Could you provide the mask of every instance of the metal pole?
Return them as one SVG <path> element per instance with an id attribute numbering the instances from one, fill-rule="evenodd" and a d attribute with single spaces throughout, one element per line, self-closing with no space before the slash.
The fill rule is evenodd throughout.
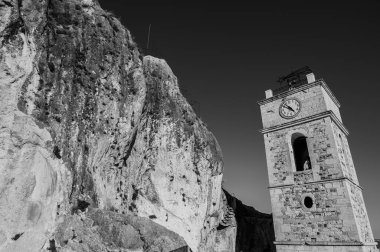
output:
<path id="1" fill-rule="evenodd" d="M 150 36 L 151 24 L 149 24 L 148 35 L 147 45 L 147 49 L 149 49 Z"/>

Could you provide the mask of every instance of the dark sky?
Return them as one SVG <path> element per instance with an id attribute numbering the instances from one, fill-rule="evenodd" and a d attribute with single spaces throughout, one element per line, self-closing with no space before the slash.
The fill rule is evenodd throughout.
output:
<path id="1" fill-rule="evenodd" d="M 364 196 L 375 237 L 380 238 L 380 169 L 379 165 L 380 149 L 379 87 L 380 83 L 380 1 L 362 1 L 351 4 L 345 1 L 231 1 L 216 4 L 207 2 L 186 1 L 150 1 L 100 0 L 102 7 L 114 13 L 132 33 L 141 48 L 146 48 L 148 27 L 151 23 L 151 55 L 163 58 L 167 61 L 178 78 L 181 89 L 187 90 L 190 97 L 200 103 L 200 115 L 217 138 L 223 150 L 225 164 L 224 175 L 225 187 L 246 204 L 251 205 L 263 212 L 271 212 L 263 137 L 258 131 L 262 126 L 259 108 L 256 102 L 264 98 L 264 91 L 278 86 L 276 81 L 279 77 L 305 65 L 309 65 L 318 78 L 324 79 L 342 104 L 341 110 L 344 123 L 350 132 L 349 141 L 360 183 L 364 190 Z"/>

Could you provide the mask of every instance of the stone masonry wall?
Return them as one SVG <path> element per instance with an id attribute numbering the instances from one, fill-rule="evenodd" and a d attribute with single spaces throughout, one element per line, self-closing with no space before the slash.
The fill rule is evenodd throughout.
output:
<path id="1" fill-rule="evenodd" d="M 270 186 L 287 185 L 287 184 L 311 182 L 311 181 L 340 178 L 344 176 L 340 166 L 340 164 L 335 147 L 335 142 L 331 127 L 332 123 L 330 118 L 325 118 L 300 125 L 268 133 L 264 135 L 265 141 Z M 291 135 L 298 132 L 304 134 L 307 138 L 308 148 L 311 161 L 312 171 L 295 172 L 295 167 L 293 153 L 291 146 Z"/>
<path id="2" fill-rule="evenodd" d="M 264 135 L 265 143 L 266 155 L 268 171 L 269 181 L 270 186 L 289 184 L 293 182 L 292 176 L 291 163 L 289 152 L 289 148 L 286 142 L 286 132 L 273 132 Z"/>
<path id="3" fill-rule="evenodd" d="M 358 180 L 354 166 L 353 161 L 348 144 L 348 141 L 346 136 L 334 123 L 333 125 L 333 130 L 334 136 L 336 140 L 336 146 L 340 162 L 341 168 L 343 170 L 345 177 L 347 177 L 353 181 L 354 183 L 359 184 Z"/>
<path id="4" fill-rule="evenodd" d="M 290 241 L 351 241 L 372 242 L 373 238 L 363 199 L 360 189 L 348 181 L 330 181 L 345 177 L 356 183 L 357 179 L 346 137 L 330 118 L 325 118 L 297 126 L 265 134 L 266 151 L 268 159 L 268 169 L 271 186 L 295 185 L 294 187 L 276 188 L 271 190 L 272 204 L 276 234 L 276 240 L 282 240 L 286 238 Z M 291 135 L 296 132 L 300 132 L 307 136 L 308 147 L 312 166 L 312 170 L 296 172 L 294 168 L 294 160 L 290 142 Z M 309 212 L 302 204 L 303 198 L 307 195 L 314 199 L 315 207 Z M 319 184 L 312 183 L 316 181 L 323 181 Z"/>
<path id="5" fill-rule="evenodd" d="M 327 93 L 326 89 L 322 89 L 322 93 L 324 97 L 324 101 L 326 104 L 327 111 L 328 110 L 330 110 L 334 112 L 334 113 L 341 122 L 342 120 L 341 115 L 339 110 L 339 106 L 332 100 L 331 96 Z"/>
<path id="6" fill-rule="evenodd" d="M 372 232 L 369 221 L 368 216 L 363 198 L 361 190 L 356 186 L 351 183 L 348 183 L 349 187 L 348 186 L 348 191 L 351 199 L 351 203 L 353 210 L 356 222 L 358 226 L 359 236 L 360 236 L 360 240 L 364 242 L 374 242 L 374 238 Z"/>
<path id="7" fill-rule="evenodd" d="M 338 106 L 333 102 L 330 96 L 329 96 L 321 85 L 316 85 L 308 89 L 297 92 L 286 97 L 287 98 L 296 98 L 300 100 L 301 104 L 301 110 L 299 114 L 293 120 L 304 118 L 309 116 L 318 114 L 329 110 L 333 111 L 336 116 L 341 120 L 341 118 Z M 283 99 L 278 99 L 264 104 L 260 106 L 263 124 L 263 128 L 267 128 L 289 122 L 289 120 L 282 118 L 279 114 L 279 109 L 280 105 L 283 101 Z"/>
<path id="8" fill-rule="evenodd" d="M 349 194 L 349 188 L 348 181 L 330 181 L 332 182 L 298 185 L 293 187 L 273 188 L 270 191 L 272 203 L 274 223 L 277 241 L 295 241 L 318 242 L 352 242 L 361 240 L 358 234 L 353 212 L 349 206 L 351 205 Z M 306 208 L 303 204 L 303 200 L 305 196 L 311 197 L 314 203 L 311 209 Z"/>

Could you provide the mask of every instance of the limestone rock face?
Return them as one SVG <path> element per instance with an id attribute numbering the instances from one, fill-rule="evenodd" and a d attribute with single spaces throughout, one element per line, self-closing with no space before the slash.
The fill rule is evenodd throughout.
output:
<path id="1" fill-rule="evenodd" d="M 275 239 L 273 221 L 272 215 L 259 212 L 254 208 L 243 204 L 242 202 L 231 195 L 228 192 L 224 191 L 227 199 L 228 204 L 234 211 L 237 225 L 236 236 L 236 251 L 253 252 L 275 252 L 276 249 L 273 243 Z"/>
<path id="2" fill-rule="evenodd" d="M 213 135 L 196 115 L 179 90 L 177 80 L 165 61 L 148 56 L 142 57 L 130 34 L 115 17 L 103 10 L 95 0 L 0 0 L 0 167 L 0 251 L 38 251 L 42 250 L 75 251 L 168 251 L 187 245 L 194 251 L 224 251 L 213 246 L 222 234 L 217 228 L 225 215 L 221 184 L 223 163 L 220 149 Z M 227 236 L 235 234 L 233 230 L 223 234 Z M 220 247 L 235 247 L 228 244 Z"/>
<path id="3" fill-rule="evenodd" d="M 222 208 L 223 218 L 220 222 L 217 228 L 217 233 L 214 246 L 215 251 L 226 252 L 235 251 L 235 250 L 237 231 L 237 224 L 235 216 L 235 211 L 229 204 L 227 199 L 226 194 L 222 193 L 222 203 L 223 201 Z M 242 250 L 236 250 L 237 252 Z"/>
<path id="4" fill-rule="evenodd" d="M 60 245 L 61 251 L 89 251 L 93 252 L 114 251 L 148 251 L 152 252 L 159 251 L 171 251 L 178 248 L 178 246 L 185 246 L 186 242 L 174 232 L 168 230 L 160 225 L 155 223 L 147 218 L 143 218 L 131 215 L 120 214 L 114 212 L 96 209 L 90 209 L 86 214 L 80 213 L 66 217 L 63 223 L 59 224 L 55 233 L 55 240 L 50 240 L 48 246 L 45 246 L 47 250 L 57 249 L 56 245 Z"/>

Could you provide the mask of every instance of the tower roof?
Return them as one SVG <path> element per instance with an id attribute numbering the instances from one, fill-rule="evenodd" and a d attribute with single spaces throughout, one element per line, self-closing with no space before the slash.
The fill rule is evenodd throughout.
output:
<path id="1" fill-rule="evenodd" d="M 298 69 L 294 71 L 287 75 L 281 77 L 276 81 L 280 83 L 280 87 L 276 89 L 273 90 L 273 95 L 276 95 L 280 93 L 284 92 L 292 88 L 294 88 L 308 83 L 307 76 L 308 74 L 312 73 L 312 71 L 309 66 L 305 66 L 303 67 Z"/>

